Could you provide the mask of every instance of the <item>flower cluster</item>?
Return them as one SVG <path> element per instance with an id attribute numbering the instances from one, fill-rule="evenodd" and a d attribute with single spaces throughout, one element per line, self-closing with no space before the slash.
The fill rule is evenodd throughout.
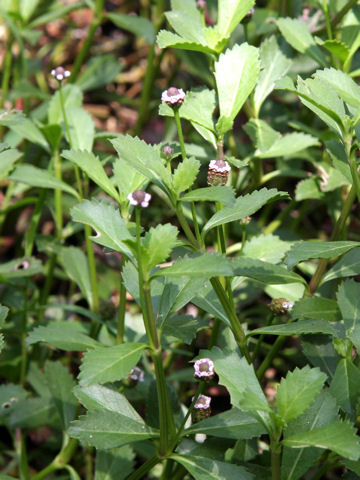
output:
<path id="1" fill-rule="evenodd" d="M 59 66 L 54 69 L 51 70 L 51 74 L 54 78 L 60 82 L 65 78 L 68 78 L 71 74 L 71 72 L 70 71 L 65 69 L 61 66 Z"/>
<path id="2" fill-rule="evenodd" d="M 127 196 L 127 198 L 132 206 L 140 206 L 144 208 L 147 208 L 151 199 L 151 194 L 145 192 L 141 190 L 137 190 Z"/>
<path id="3" fill-rule="evenodd" d="M 231 167 L 227 161 L 221 160 L 211 160 L 209 164 L 207 182 L 209 186 L 216 186 L 220 185 L 222 186 L 226 185 Z"/>
<path id="4" fill-rule="evenodd" d="M 215 372 L 214 371 L 214 364 L 212 360 L 208 358 L 204 358 L 197 360 L 194 364 L 194 377 L 198 379 L 207 380 L 211 380 L 213 377 Z"/>

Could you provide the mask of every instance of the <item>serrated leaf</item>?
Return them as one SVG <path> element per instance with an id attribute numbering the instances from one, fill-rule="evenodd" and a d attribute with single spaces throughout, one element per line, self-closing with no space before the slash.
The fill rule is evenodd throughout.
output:
<path id="1" fill-rule="evenodd" d="M 241 196 L 236 199 L 234 205 L 230 207 L 226 207 L 213 215 L 206 224 L 203 229 L 203 235 L 208 231 L 216 226 L 239 220 L 253 214 L 266 204 L 282 198 L 287 198 L 289 194 L 273 189 L 262 188 L 244 196 Z"/>
<path id="2" fill-rule="evenodd" d="M 82 150 L 86 151 L 90 154 L 93 144 L 95 132 L 95 127 L 91 115 L 81 107 L 70 107 L 66 113 L 68 122 L 69 132 L 65 130 L 66 137 L 71 148 L 75 150 Z M 68 139 L 68 132 L 70 136 Z"/>
<path id="3" fill-rule="evenodd" d="M 187 344 L 191 344 L 192 341 L 200 329 L 208 328 L 209 324 L 206 319 L 197 318 L 190 315 L 176 315 L 167 319 L 162 329 L 162 334 L 166 339 L 169 343 L 175 339 L 180 340 Z"/>
<path id="4" fill-rule="evenodd" d="M 63 429 L 66 430 L 75 416 L 76 403 L 77 403 L 72 391 L 75 385 L 75 382 L 72 376 L 69 372 L 68 369 L 58 362 L 52 362 L 48 361 L 45 365 L 44 373 L 46 381 L 62 423 Z"/>
<path id="5" fill-rule="evenodd" d="M 172 267 L 163 268 L 154 273 L 152 277 L 164 276 L 167 277 L 190 277 L 194 278 L 199 277 L 204 278 L 210 278 L 220 276 L 233 276 L 233 270 L 229 260 L 225 255 L 211 254 L 203 254 L 199 256 L 191 258 L 186 257 L 171 266 Z"/>
<path id="6" fill-rule="evenodd" d="M 314 403 L 301 416 L 294 420 L 290 421 L 284 433 L 285 438 L 301 432 L 310 431 L 330 424 L 336 419 L 338 409 L 334 398 L 328 392 L 323 391 L 316 399 Z M 295 448 L 284 447 L 282 458 L 281 473 L 281 480 L 297 480 L 303 477 L 307 470 L 313 466 L 316 461 L 320 456 L 322 452 L 320 449 L 313 447 L 301 448 L 293 449 Z"/>
<path id="7" fill-rule="evenodd" d="M 277 405 L 278 413 L 285 423 L 301 415 L 311 404 L 320 391 L 327 377 L 317 368 L 312 368 L 306 366 L 301 369 L 297 368 L 287 374 L 286 379 L 282 378 L 277 390 Z"/>
<path id="8" fill-rule="evenodd" d="M 116 26 L 120 28 L 131 32 L 138 36 L 143 36 L 149 44 L 153 43 L 155 39 L 155 31 L 151 21 L 146 18 L 142 17 L 137 17 L 133 15 L 128 15 L 117 13 L 111 13 L 106 13 L 106 17 L 110 19 Z"/>
<path id="9" fill-rule="evenodd" d="M 222 204 L 227 206 L 231 206 L 234 204 L 235 200 L 234 190 L 228 186 L 214 186 L 210 187 L 206 187 L 193 190 L 183 195 L 180 200 L 185 202 L 200 201 L 209 201 L 218 202 Z"/>
<path id="10" fill-rule="evenodd" d="M 129 259 L 134 259 L 130 249 L 124 242 L 127 240 L 134 240 L 127 228 L 125 222 L 121 216 L 119 211 L 111 204 L 93 199 L 93 201 L 85 200 L 71 209 L 72 220 L 89 225 L 98 233 L 91 239 L 97 243 L 111 249 L 125 254 Z"/>
<path id="11" fill-rule="evenodd" d="M 184 191 L 189 189 L 195 181 L 199 171 L 200 167 L 200 162 L 193 157 L 189 158 L 186 158 L 182 161 L 174 172 L 173 177 L 173 186 L 176 194 L 178 195 Z"/>
<path id="12" fill-rule="evenodd" d="M 193 476 L 195 480 L 232 480 L 236 478 L 238 480 L 251 480 L 255 477 L 243 467 L 210 459 L 210 458 L 191 456 L 182 456 L 173 454 L 171 458 L 185 467 L 188 472 Z"/>
<path id="13" fill-rule="evenodd" d="M 61 428 L 61 424 L 59 422 L 56 409 L 52 401 L 51 397 L 38 397 L 34 398 L 30 398 L 14 403 L 14 407 L 10 415 L 9 424 L 10 428 L 27 428 L 31 429 L 38 428 L 42 426 L 51 426 Z"/>
<path id="14" fill-rule="evenodd" d="M 71 83 L 67 83 L 62 89 L 64 105 L 65 112 L 68 112 L 68 109 L 74 107 L 81 107 L 83 99 L 83 94 L 79 87 Z M 57 91 L 51 98 L 49 103 L 48 114 L 48 119 L 50 124 L 59 124 L 63 122 L 63 116 L 61 107 L 59 91 Z"/>
<path id="15" fill-rule="evenodd" d="M 35 187 L 55 189 L 61 190 L 66 192 L 79 199 L 79 196 L 75 189 L 61 180 L 57 178 L 48 171 L 31 165 L 24 164 L 18 166 L 12 173 L 9 178 L 14 181 L 26 184 Z"/>
<path id="16" fill-rule="evenodd" d="M 107 193 L 111 196 L 116 200 L 119 201 L 119 196 L 115 188 L 105 172 L 103 167 L 98 157 L 96 157 L 93 153 L 89 151 L 79 150 L 66 150 L 62 152 L 62 156 L 76 165 L 81 169 L 98 185 Z"/>
<path id="17" fill-rule="evenodd" d="M 142 421 L 142 419 L 126 398 L 125 396 L 120 393 L 113 387 L 101 385 L 79 386 L 74 387 L 73 392 L 80 402 L 85 406 L 87 410 L 92 411 L 107 410 L 119 413 L 127 417 L 137 421 Z"/>
<path id="18" fill-rule="evenodd" d="M 79 381 L 81 386 L 87 386 L 120 380 L 128 376 L 132 368 L 136 365 L 147 345 L 140 343 L 133 343 L 129 342 L 124 344 L 108 347 L 97 348 L 87 352 L 84 356 L 82 364 L 80 368 Z"/>
<path id="19" fill-rule="evenodd" d="M 295 200 L 300 201 L 308 199 L 320 199 L 324 198 L 325 194 L 321 191 L 319 185 L 319 180 L 315 177 L 302 180 L 298 183 L 296 187 L 296 191 Z"/>
<path id="20" fill-rule="evenodd" d="M 287 18 L 279 18 L 276 22 L 282 34 L 288 43 L 296 50 L 301 53 L 308 55 L 321 65 L 321 66 L 326 67 L 327 63 L 325 58 L 321 50 L 317 45 L 306 24 L 298 19 Z"/>
<path id="21" fill-rule="evenodd" d="M 360 323 L 360 284 L 352 280 L 345 280 L 340 286 L 337 295 L 337 299 L 340 310 L 342 314 L 347 334 L 351 334 L 351 333 Z"/>
<path id="22" fill-rule="evenodd" d="M 354 415 L 360 392 L 360 370 L 350 361 L 346 359 L 341 359 L 338 365 L 331 383 L 329 391 L 334 397 L 336 399 L 337 403 L 343 410 L 351 415 Z"/>
<path id="23" fill-rule="evenodd" d="M 113 169 L 113 176 L 115 183 L 118 188 L 120 195 L 121 202 L 127 200 L 127 196 L 137 190 L 142 188 L 147 182 L 146 176 L 145 177 L 123 161 L 118 158 L 114 160 Z"/>
<path id="24" fill-rule="evenodd" d="M 320 368 L 323 372 L 327 374 L 330 379 L 333 377 L 340 358 L 333 345 L 332 339 L 330 336 L 318 334 L 320 335 L 311 335 L 304 338 L 301 342 L 303 352 L 311 364 Z"/>
<path id="25" fill-rule="evenodd" d="M 273 129 L 268 123 L 263 120 L 253 118 L 248 121 L 243 127 L 246 132 L 250 137 L 256 148 L 258 152 L 265 152 L 270 149 L 273 144 L 279 139 L 281 138 L 281 134 Z"/>
<path id="26" fill-rule="evenodd" d="M 71 280 L 77 284 L 85 297 L 89 305 L 93 306 L 93 297 L 88 262 L 87 257 L 81 249 L 72 246 L 70 247 L 61 247 L 59 259 L 65 271 Z"/>
<path id="27" fill-rule="evenodd" d="M 137 137 L 127 136 L 120 136 L 115 139 L 111 140 L 111 142 L 122 160 L 129 164 L 136 170 L 151 181 L 159 186 L 167 195 L 172 186 L 172 180 L 171 175 L 167 168 L 164 165 L 157 148 L 146 143 Z"/>
<path id="28" fill-rule="evenodd" d="M 178 231 L 176 227 L 170 224 L 163 225 L 159 225 L 153 229 L 153 227 L 146 233 L 142 243 L 144 250 L 142 255 L 143 257 L 143 267 L 146 273 L 150 273 L 151 269 L 166 260 L 176 244 Z"/>
<path id="29" fill-rule="evenodd" d="M 338 278 L 348 277 L 358 275 L 360 274 L 360 248 L 354 248 L 346 254 L 325 274 L 323 278 L 322 283 Z"/>
<path id="30" fill-rule="evenodd" d="M 294 306 L 290 313 L 293 319 L 301 319 L 306 318 L 327 320 L 325 321 L 329 322 L 335 322 L 341 320 L 341 315 L 337 304 L 335 300 L 330 299 L 321 297 L 306 297 L 308 298 L 303 298 L 297 301 Z"/>
<path id="31" fill-rule="evenodd" d="M 48 143 L 46 139 L 41 131 L 35 123 L 29 118 L 25 118 L 24 120 L 18 123 L 10 123 L 9 128 L 22 138 L 28 140 L 28 141 L 39 145 L 48 152 L 50 151 Z"/>
<path id="32" fill-rule="evenodd" d="M 277 139 L 270 147 L 267 151 L 263 152 L 255 152 L 255 155 L 260 158 L 269 158 L 285 156 L 294 155 L 294 154 L 313 146 L 317 146 L 320 145 L 318 139 L 310 135 L 302 133 L 298 133 L 294 132 L 282 136 Z"/>
<path id="33" fill-rule="evenodd" d="M 248 277 L 266 284 L 272 284 L 301 283 L 305 283 L 305 280 L 299 275 L 279 265 L 276 265 L 256 259 L 244 257 L 234 257 L 231 263 L 234 270 L 234 276 L 243 276 Z"/>
<path id="34" fill-rule="evenodd" d="M 263 426 L 254 418 L 236 408 L 231 409 L 199 422 L 184 430 L 183 435 L 202 433 L 208 435 L 222 438 L 243 439 L 248 439 L 266 433 L 266 431 Z"/>
<path id="35" fill-rule="evenodd" d="M 100 449 L 106 449 L 118 447 L 131 443 L 159 436 L 153 430 L 146 426 L 144 422 L 136 421 L 119 413 L 106 410 L 99 411 L 90 412 L 85 416 L 80 417 L 79 420 L 73 421 L 68 431 L 71 437 L 79 439 L 83 444 L 93 446 Z"/>
<path id="36" fill-rule="evenodd" d="M 5 178 L 9 173 L 12 169 L 15 163 L 23 154 L 23 153 L 15 149 L 8 149 L 1 152 L 0 153 L 0 180 Z"/>
<path id="37" fill-rule="evenodd" d="M 214 49 L 204 44 L 196 42 L 190 41 L 181 37 L 181 36 L 169 31 L 165 30 L 160 30 L 157 36 L 157 43 L 160 48 L 165 48 L 169 47 L 187 50 L 198 51 L 212 54 L 217 52 Z"/>
<path id="38" fill-rule="evenodd" d="M 340 62 L 345 62 L 350 52 L 350 50 L 348 46 L 344 43 L 338 40 L 334 39 L 327 39 L 326 41 L 322 41 L 321 40 L 320 45 L 325 48 L 336 57 L 342 61 Z"/>
<path id="39" fill-rule="evenodd" d="M 258 116 L 263 102 L 275 87 L 276 82 L 286 74 L 290 68 L 292 61 L 288 58 L 280 47 L 275 36 L 270 37 L 265 39 L 261 45 L 260 50 L 260 61 L 262 69 L 260 73 L 258 82 L 256 86 L 253 99 L 255 111 Z"/>
<path id="40" fill-rule="evenodd" d="M 100 345 L 98 342 L 87 335 L 85 329 L 79 323 L 75 322 L 64 321 L 62 322 L 52 322 L 45 326 L 40 326 L 33 329 L 28 335 L 25 342 L 29 345 L 39 342 L 47 343 L 56 347 L 57 348 L 68 351 L 83 351 L 89 348 L 94 348 Z"/>
<path id="41" fill-rule="evenodd" d="M 285 261 L 289 268 L 292 268 L 299 263 L 306 260 L 320 258 L 335 258 L 344 254 L 353 248 L 359 247 L 359 242 L 345 241 L 336 241 L 332 242 L 320 241 L 302 241 L 295 243 L 287 253 Z"/>
<path id="42" fill-rule="evenodd" d="M 324 83 L 328 83 L 334 89 L 341 99 L 348 103 L 351 106 L 357 109 L 360 109 L 360 86 L 347 74 L 340 70 L 332 68 L 327 68 L 325 69 L 316 71 L 314 76 Z"/>
<path id="43" fill-rule="evenodd" d="M 248 335 L 263 334 L 270 335 L 280 335 L 285 336 L 296 335 L 309 334 L 320 333 L 332 335 L 336 334 L 335 328 L 328 322 L 324 320 L 313 320 L 307 319 L 305 320 L 301 320 L 287 324 L 282 324 L 263 327 L 258 328 L 248 333 Z"/>
<path id="44" fill-rule="evenodd" d="M 123 447 L 105 451 L 101 450 L 97 451 L 96 457 L 95 480 L 125 480 L 132 471 L 135 463 L 134 460 L 135 455 L 132 449 L 128 446 L 123 446 Z"/>
<path id="45" fill-rule="evenodd" d="M 8 408 L 0 408 L 0 418 L 5 416 L 9 414 L 13 409 L 17 402 L 26 399 L 28 393 L 19 385 L 17 385 L 10 383 L 0 385 L 0 405 L 8 404 Z"/>
<path id="46" fill-rule="evenodd" d="M 21 257 L 21 258 L 0 264 L 0 278 L 11 279 L 27 277 L 40 273 L 44 270 L 42 264 L 40 260 L 33 257 Z"/>
<path id="47" fill-rule="evenodd" d="M 231 50 L 227 49 L 224 53 L 220 55 L 219 59 L 215 64 L 215 76 L 219 100 L 220 112 L 220 117 L 216 127 L 219 133 L 223 134 L 232 128 L 234 119 L 237 115 L 256 84 L 259 73 L 259 54 L 256 48 L 245 43 L 241 45 L 235 45 Z"/>
<path id="48" fill-rule="evenodd" d="M 182 9 L 177 11 L 176 6 L 172 5 L 173 10 L 165 13 L 166 18 L 177 34 L 188 41 L 206 45 L 207 43 L 205 39 L 204 33 L 204 29 L 202 24 L 200 11 L 192 9 L 191 13 Z"/>
<path id="49" fill-rule="evenodd" d="M 332 424 L 319 429 L 316 429 L 309 432 L 304 432 L 285 439 L 281 442 L 286 446 L 294 448 L 298 448 L 310 446 L 331 450 L 339 455 L 352 460 L 358 460 L 360 453 L 360 447 L 359 438 L 353 425 L 345 421 L 337 421 Z"/>
<path id="50" fill-rule="evenodd" d="M 229 37 L 232 32 L 249 11 L 255 4 L 255 0 L 222 0 L 218 2 L 218 16 L 217 29 L 223 38 Z"/>
<path id="51" fill-rule="evenodd" d="M 253 237 L 245 243 L 245 246 L 242 251 L 243 255 L 247 257 L 258 259 L 262 261 L 266 261 L 275 264 L 280 262 L 288 249 L 290 248 L 290 244 L 282 240 L 278 237 L 274 235 L 261 235 Z"/>

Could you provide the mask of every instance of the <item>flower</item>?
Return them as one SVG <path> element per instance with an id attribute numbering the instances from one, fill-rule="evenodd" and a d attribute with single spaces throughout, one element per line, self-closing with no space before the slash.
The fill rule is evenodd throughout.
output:
<path id="1" fill-rule="evenodd" d="M 169 158 L 173 155 L 174 151 L 172 147 L 168 145 L 165 145 L 162 150 L 163 155 L 168 159 Z"/>
<path id="2" fill-rule="evenodd" d="M 71 74 L 71 72 L 70 71 L 65 69 L 61 66 L 59 66 L 54 69 L 51 70 L 51 74 L 54 78 L 60 82 L 65 78 L 68 78 Z"/>
<path id="3" fill-rule="evenodd" d="M 251 8 L 247 13 L 244 18 L 243 18 L 241 22 L 242 24 L 246 24 L 250 22 L 255 12 L 255 9 L 253 8 Z"/>
<path id="4" fill-rule="evenodd" d="M 194 409 L 203 409 L 205 410 L 210 408 L 211 399 L 212 398 L 205 395 L 200 394 L 197 399 L 194 405 Z"/>
<path id="5" fill-rule="evenodd" d="M 294 302 L 290 301 L 286 301 L 282 303 L 282 307 L 286 310 L 288 311 L 292 309 L 294 305 Z"/>
<path id="6" fill-rule="evenodd" d="M 138 367 L 134 367 L 130 372 L 129 377 L 128 375 L 129 380 L 136 382 L 143 382 L 144 380 L 144 371 Z"/>
<path id="7" fill-rule="evenodd" d="M 249 216 L 247 216 L 240 219 L 240 224 L 243 225 L 248 225 L 250 223 L 251 219 L 251 217 Z"/>
<path id="8" fill-rule="evenodd" d="M 270 304 L 270 309 L 273 313 L 275 315 L 279 315 L 284 314 L 292 309 L 295 303 L 284 298 L 276 298 L 278 299 L 273 299 L 271 303 Z"/>
<path id="9" fill-rule="evenodd" d="M 197 0 L 196 5 L 199 10 L 205 10 L 205 9 L 207 5 L 206 0 Z"/>
<path id="10" fill-rule="evenodd" d="M 137 190 L 127 196 L 127 198 L 130 202 L 130 204 L 135 206 L 139 206 L 139 205 L 144 208 L 147 208 L 151 199 L 151 194 L 145 192 L 141 190 Z"/>
<path id="11" fill-rule="evenodd" d="M 212 379 L 214 375 L 214 364 L 212 360 L 208 358 L 204 358 L 197 360 L 194 364 L 194 377 L 203 379 L 208 380 Z"/>
<path id="12" fill-rule="evenodd" d="M 211 160 L 209 164 L 208 175 L 207 180 L 209 186 L 225 185 L 227 183 L 229 172 L 231 171 L 231 167 L 227 161 L 221 160 Z"/>
<path id="13" fill-rule="evenodd" d="M 182 104 L 184 99 L 186 95 L 184 91 L 175 87 L 171 87 L 166 90 L 162 92 L 161 98 L 162 102 L 164 102 L 171 106 L 176 106 Z"/>

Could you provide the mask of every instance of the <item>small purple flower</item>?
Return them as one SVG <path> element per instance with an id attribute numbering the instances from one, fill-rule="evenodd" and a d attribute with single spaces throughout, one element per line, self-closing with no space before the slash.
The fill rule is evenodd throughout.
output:
<path id="1" fill-rule="evenodd" d="M 143 382 L 144 380 L 144 371 L 138 367 L 134 367 L 130 372 L 129 376 L 128 378 L 133 381 L 136 382 Z"/>
<path id="2" fill-rule="evenodd" d="M 201 394 L 200 394 L 197 399 L 194 405 L 194 409 L 199 409 L 206 410 L 210 408 L 211 399 L 212 398 Z"/>
<path id="3" fill-rule="evenodd" d="M 71 74 L 71 72 L 70 71 L 65 69 L 61 66 L 59 66 L 54 69 L 51 70 L 51 74 L 54 78 L 60 82 L 65 78 L 68 78 Z"/>
<path id="4" fill-rule="evenodd" d="M 199 10 L 205 10 L 205 9 L 207 5 L 207 4 L 206 0 L 197 0 L 196 5 Z"/>
<path id="5" fill-rule="evenodd" d="M 219 185 L 222 186 L 226 185 L 231 167 L 227 161 L 221 160 L 211 160 L 209 164 L 208 175 L 207 180 L 209 186 L 215 186 Z"/>
<path id="6" fill-rule="evenodd" d="M 137 190 L 127 196 L 127 198 L 130 202 L 130 204 L 136 206 L 140 206 L 144 208 L 147 208 L 151 199 L 151 194 L 145 192 L 141 190 Z"/>
<path id="7" fill-rule="evenodd" d="M 184 99 L 186 95 L 184 91 L 175 87 L 171 87 L 166 90 L 162 92 L 161 100 L 171 106 L 176 106 L 182 104 Z"/>
<path id="8" fill-rule="evenodd" d="M 162 152 L 166 158 L 168 158 L 172 156 L 174 152 L 173 148 L 171 146 L 167 145 L 165 145 L 162 150 Z"/>
<path id="9" fill-rule="evenodd" d="M 210 380 L 214 375 L 214 364 L 212 360 L 208 358 L 204 358 L 197 360 L 194 364 L 194 371 L 195 369 L 194 376 L 195 378 L 199 378 L 207 380 Z"/>
<path id="10" fill-rule="evenodd" d="M 222 173 L 227 172 L 228 174 L 231 170 L 231 167 L 228 162 L 227 162 L 223 160 L 211 160 L 209 164 L 209 169 L 211 169 L 218 173 Z"/>

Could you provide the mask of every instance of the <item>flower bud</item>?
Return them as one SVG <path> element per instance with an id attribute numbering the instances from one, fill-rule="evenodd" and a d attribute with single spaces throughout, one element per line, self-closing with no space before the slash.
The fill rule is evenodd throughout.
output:
<path id="1" fill-rule="evenodd" d="M 186 95 L 184 91 L 175 87 L 171 87 L 166 90 L 162 92 L 161 100 L 169 105 L 173 107 L 181 105 Z"/>
<path id="2" fill-rule="evenodd" d="M 144 374 L 143 370 L 136 366 L 131 370 L 129 375 L 128 376 L 128 383 L 129 387 L 134 387 L 140 382 L 144 382 Z"/>
<path id="3" fill-rule="evenodd" d="M 128 195 L 127 198 L 129 200 L 130 204 L 136 206 L 140 206 L 144 208 L 147 208 L 151 199 L 151 194 L 145 192 L 141 190 L 137 190 L 131 194 Z"/>
<path id="4" fill-rule="evenodd" d="M 54 78 L 60 82 L 65 78 L 68 78 L 71 74 L 71 72 L 70 71 L 65 69 L 61 66 L 59 66 L 54 69 L 51 70 L 51 74 Z"/>
<path id="5" fill-rule="evenodd" d="M 250 223 L 251 219 L 251 217 L 250 216 L 246 216 L 246 217 L 241 218 L 239 222 L 240 222 L 241 225 L 248 225 Z"/>
<path id="6" fill-rule="evenodd" d="M 194 366 L 194 377 L 197 379 L 201 379 L 207 381 L 211 380 L 214 376 L 214 365 L 213 361 L 208 358 L 205 358 L 195 361 Z"/>
<path id="7" fill-rule="evenodd" d="M 275 315 L 279 315 L 284 314 L 292 309 L 295 303 L 284 298 L 276 298 L 278 299 L 273 299 L 271 303 L 270 304 L 270 309 L 274 314 Z"/>
<path id="8" fill-rule="evenodd" d="M 168 145 L 165 145 L 162 150 L 163 155 L 164 155 L 167 160 L 173 155 L 174 151 L 172 147 Z"/>
<path id="9" fill-rule="evenodd" d="M 204 11 L 207 5 L 206 0 L 197 0 L 196 5 L 198 9 Z"/>
<path id="10" fill-rule="evenodd" d="M 246 24 L 250 22 L 255 12 L 255 9 L 253 8 L 251 8 L 242 20 L 241 22 L 242 24 Z"/>
<path id="11" fill-rule="evenodd" d="M 211 413 L 210 402 L 211 404 L 211 397 L 210 397 L 200 394 L 197 399 L 194 405 L 194 408 L 192 418 L 193 422 L 196 423 L 206 418 L 210 417 Z"/>
<path id="12" fill-rule="evenodd" d="M 231 170 L 230 166 L 227 161 L 221 160 L 211 160 L 209 164 L 207 182 L 209 186 L 219 186 L 217 185 L 223 186 L 227 183 L 228 177 Z"/>

